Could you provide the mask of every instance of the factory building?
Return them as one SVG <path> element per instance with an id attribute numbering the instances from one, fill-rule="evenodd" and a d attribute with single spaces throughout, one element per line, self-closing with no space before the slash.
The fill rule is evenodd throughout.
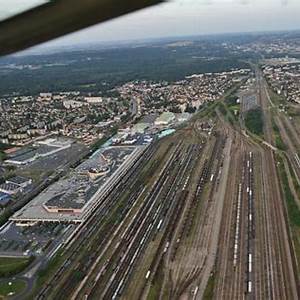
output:
<path id="1" fill-rule="evenodd" d="M 71 173 L 50 186 L 13 215 L 10 219 L 18 224 L 35 224 L 35 222 L 64 222 L 79 223 L 85 220 L 97 205 L 99 205 L 108 194 L 122 178 L 144 151 L 146 146 L 132 147 L 119 146 L 121 147 L 108 147 L 95 153 L 87 160 L 81 164 Z"/>
<path id="2" fill-rule="evenodd" d="M 145 123 L 140 123 L 142 122 L 138 123 L 134 125 L 133 126 L 131 130 L 132 135 L 133 134 L 140 133 L 140 134 L 144 134 L 145 131 L 148 127 L 149 129 L 149 124 Z"/>

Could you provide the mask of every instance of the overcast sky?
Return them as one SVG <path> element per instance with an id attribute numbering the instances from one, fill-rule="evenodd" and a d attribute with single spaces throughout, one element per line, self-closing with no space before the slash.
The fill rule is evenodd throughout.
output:
<path id="1" fill-rule="evenodd" d="M 48 45 L 66 45 L 82 43 L 97 43 L 103 41 L 113 41 L 162 37 L 166 37 L 190 35 L 197 35 L 215 33 L 260 31 L 279 30 L 300 29 L 300 0 L 175 0 L 110 21 L 81 31 L 64 37 L 47 44 Z M 40 0 L 0 0 L 0 11 L 8 3 L 14 3 L 15 8 L 21 3 L 36 2 Z"/>
<path id="2" fill-rule="evenodd" d="M 24 11 L 41 4 L 48 2 L 47 0 L 0 0 L 0 19 L 4 19 L 11 16 Z"/>

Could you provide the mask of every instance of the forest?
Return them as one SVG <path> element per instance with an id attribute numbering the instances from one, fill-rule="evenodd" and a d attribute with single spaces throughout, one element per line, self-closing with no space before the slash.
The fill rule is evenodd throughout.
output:
<path id="1" fill-rule="evenodd" d="M 176 46 L 176 44 L 164 43 L 136 46 L 119 47 L 107 49 L 78 50 L 39 55 L 23 56 L 9 56 L 0 60 L 0 96 L 15 93 L 25 95 L 34 95 L 40 92 L 54 92 L 75 90 L 85 92 L 106 91 L 126 82 L 134 80 L 144 80 L 157 81 L 164 80 L 170 82 L 183 79 L 188 75 L 200 73 L 226 71 L 237 68 L 249 68 L 248 64 L 239 56 L 230 53 L 223 47 L 222 42 L 211 40 L 193 42 L 185 46 Z"/>

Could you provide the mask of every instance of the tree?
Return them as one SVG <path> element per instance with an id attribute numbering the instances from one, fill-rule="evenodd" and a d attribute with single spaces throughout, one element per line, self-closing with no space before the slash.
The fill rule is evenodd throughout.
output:
<path id="1" fill-rule="evenodd" d="M 196 111 L 196 107 L 190 106 L 192 105 L 187 105 L 186 110 L 185 108 L 185 112 L 190 113 L 194 113 Z"/>

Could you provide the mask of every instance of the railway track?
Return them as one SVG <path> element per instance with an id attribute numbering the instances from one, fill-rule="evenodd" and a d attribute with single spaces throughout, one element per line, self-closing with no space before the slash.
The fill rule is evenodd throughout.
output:
<path id="1" fill-rule="evenodd" d="M 272 269 L 270 270 L 273 281 L 271 281 L 271 291 L 270 295 L 274 300 L 278 297 L 282 299 L 293 299 L 297 298 L 296 278 L 293 271 L 291 250 L 288 238 L 288 232 L 286 221 L 284 217 L 284 207 L 279 188 L 279 184 L 276 184 L 277 176 L 274 160 L 273 153 L 268 150 L 263 158 L 265 166 L 264 180 L 265 182 L 265 194 L 269 197 L 265 199 L 266 205 L 266 210 L 269 215 L 268 219 L 270 223 L 269 225 L 270 231 L 269 232 L 272 244 L 271 248 L 272 256 L 268 259 L 273 262 L 271 264 Z"/>
<path id="2" fill-rule="evenodd" d="M 162 286 L 160 294 L 165 296 L 167 293 L 169 298 L 176 299 L 187 293 L 190 287 L 199 277 L 204 268 L 206 257 L 207 247 L 210 245 L 209 240 L 212 233 L 211 224 L 213 224 L 214 218 L 215 203 L 212 199 L 214 187 L 218 185 L 220 175 L 219 171 L 222 164 L 222 160 L 221 156 L 226 139 L 221 136 L 217 136 L 216 141 L 213 147 L 208 160 L 205 160 L 194 191 L 190 191 L 191 197 L 191 201 L 185 211 L 184 222 L 177 222 L 181 225 L 181 229 L 176 230 L 177 233 L 170 242 L 166 254 L 160 262 L 164 267 L 164 282 Z M 189 251 L 198 251 L 199 261 L 189 268 L 185 265 L 189 265 L 187 255 Z M 204 187 L 209 184 L 211 191 L 206 200 L 202 199 L 202 195 Z M 195 211 L 200 210 L 197 208 L 202 200 L 201 209 L 201 218 L 196 217 Z M 181 244 L 186 245 L 182 248 L 188 251 L 185 255 L 181 248 L 180 253 L 176 253 Z M 191 235 L 191 231 L 196 226 L 198 232 Z M 174 269 L 173 265 L 179 263 L 179 267 Z M 186 263 L 182 265 L 185 257 L 187 258 Z M 188 246 L 190 240 L 192 244 Z M 190 250 L 191 246 L 195 250 Z"/>
<path id="3" fill-rule="evenodd" d="M 67 256 L 65 261 L 44 286 L 42 290 L 37 294 L 36 299 L 44 299 L 53 292 L 53 287 L 61 283 L 62 278 L 65 276 L 66 270 L 69 270 L 72 264 L 76 263 L 76 259 L 81 250 L 81 248 L 87 246 L 83 241 L 87 240 L 95 234 L 95 231 L 100 230 L 104 218 L 111 210 L 117 200 L 117 196 L 122 190 L 126 184 L 130 186 L 136 179 L 136 177 L 132 175 L 136 172 L 144 165 L 146 160 L 140 157 L 137 160 L 127 174 L 120 179 L 116 186 L 96 208 L 94 213 L 87 219 L 85 223 L 80 226 L 73 238 L 66 247 Z M 151 146 L 144 152 L 144 158 L 149 159 L 155 153 L 155 147 Z M 69 280 L 71 286 L 64 291 L 65 294 L 72 289 L 72 280 Z M 129 200 L 128 208 L 131 203 Z M 91 254 L 95 256 L 95 252 Z"/>
<path id="4" fill-rule="evenodd" d="M 298 294 L 295 273 L 293 267 L 293 259 L 292 248 L 289 241 L 289 234 L 288 221 L 285 217 L 285 211 L 284 200 L 280 191 L 274 155 L 274 152 L 268 149 L 263 149 L 261 150 L 263 169 L 262 167 L 263 176 L 264 198 L 266 217 L 268 223 L 268 237 L 271 245 L 270 245 L 268 253 L 269 257 L 269 267 L 268 271 L 271 278 L 268 287 L 268 291 L 271 299 L 294 299 L 298 298 Z M 263 88 L 262 81 L 261 79 L 259 82 L 259 87 L 261 91 L 261 104 L 263 109 L 265 120 L 265 138 L 267 142 L 271 144 L 274 140 L 272 129 L 271 114 L 270 110 L 268 108 L 269 101 L 266 89 Z"/>
<path id="5" fill-rule="evenodd" d="M 223 212 L 223 223 L 222 230 L 220 237 L 220 247 L 217 263 L 220 267 L 217 271 L 217 282 L 215 292 L 215 299 L 237 299 L 245 294 L 246 288 L 246 268 L 247 248 L 248 244 L 247 215 L 248 206 L 246 201 L 249 188 L 247 184 L 247 160 L 245 155 L 247 147 L 242 138 L 238 135 L 233 146 L 232 155 L 232 166 L 233 173 L 229 180 L 226 193 L 227 195 L 225 208 Z"/>
<path id="6" fill-rule="evenodd" d="M 113 299 L 130 297 L 142 299 L 146 297 L 154 283 L 161 280 L 157 298 L 181 299 L 186 297 L 200 298 L 203 293 L 201 285 L 207 278 L 209 254 L 216 216 L 215 212 L 219 206 L 216 195 L 222 174 L 224 145 L 226 140 L 225 132 L 235 141 L 230 153 L 231 173 L 227 184 L 215 274 L 214 299 L 297 299 L 298 295 L 296 277 L 293 266 L 293 257 L 284 204 L 283 205 L 276 168 L 274 154 L 271 150 L 248 141 L 238 132 L 227 126 L 220 135 L 213 137 L 214 142 L 206 146 L 207 157 L 202 157 L 204 145 L 182 142 L 170 145 L 164 155 L 164 164 L 156 179 L 149 188 L 141 184 L 138 174 L 154 156 L 155 147 L 146 149 L 143 158 L 139 158 L 104 199 L 101 199 L 85 223 L 80 227 L 66 248 L 66 260 L 40 292 L 37 299 L 53 298 L 58 299 Z M 271 145 L 273 138 L 269 115 L 265 129 L 266 139 Z M 259 99 L 266 114 L 269 114 L 264 98 L 262 91 Z M 149 171 L 154 173 L 160 163 L 153 161 Z M 300 168 L 300 159 L 297 153 L 293 156 L 295 164 Z M 137 291 L 128 294 L 129 286 L 132 290 L 135 281 Z M 127 197 L 119 197 L 125 189 L 129 191 Z M 57 284 L 60 288 L 53 294 L 52 289 Z M 145 278 L 138 280 L 137 274 Z M 139 271 L 138 264 L 144 269 Z M 195 124 L 192 129 L 198 129 Z M 80 279 L 76 278 L 81 273 Z"/>
<path id="7" fill-rule="evenodd" d="M 240 156 L 236 163 L 242 162 L 243 168 L 236 173 L 236 178 L 230 183 L 228 192 L 234 190 L 233 197 L 227 197 L 228 205 L 224 212 L 223 226 L 224 231 L 221 237 L 218 258 L 220 266 L 217 270 L 217 280 L 214 297 L 216 299 L 297 299 L 297 293 L 287 232 L 286 225 L 283 215 L 283 205 L 279 190 L 274 183 L 277 176 L 271 150 L 249 152 L 250 146 L 246 146 L 246 158 Z M 255 174 L 261 174 L 255 179 Z"/>
<path id="8" fill-rule="evenodd" d="M 227 203 L 223 216 L 223 231 L 221 235 L 216 272 L 216 285 L 214 291 L 214 299 L 298 299 L 297 284 L 293 264 L 293 257 L 284 205 L 280 190 L 273 151 L 236 135 L 237 141 L 233 155 L 233 169 L 236 170 L 235 177 L 230 180 L 227 192 L 233 195 L 226 198 Z M 265 135 L 267 143 L 272 144 L 273 136 L 270 113 L 267 103 L 266 95 L 260 90 L 259 99 L 265 115 Z"/>
<path id="9" fill-rule="evenodd" d="M 120 259 L 114 271 L 109 278 L 105 287 L 101 291 L 101 295 L 99 295 L 99 290 L 96 285 L 87 298 L 105 298 L 115 298 L 121 293 L 132 270 L 135 264 L 135 263 L 147 242 L 155 232 L 159 231 L 167 219 L 168 206 L 172 204 L 168 199 L 170 196 L 171 186 L 170 182 L 174 182 L 176 186 L 176 182 L 175 173 L 178 177 L 181 172 L 177 172 L 180 168 L 180 163 L 178 166 L 178 159 L 180 162 L 179 153 L 178 151 L 175 156 L 171 160 L 169 165 L 163 171 L 160 177 L 153 187 L 153 192 L 149 193 L 148 198 L 145 202 L 144 210 L 140 213 L 138 219 L 141 221 L 135 223 L 135 227 L 127 237 L 128 243 L 126 252 L 119 252 Z"/>
<path id="10" fill-rule="evenodd" d="M 184 206 L 189 193 L 186 189 L 188 183 L 195 163 L 194 157 L 200 150 L 198 145 L 192 145 L 185 147 L 180 147 L 179 152 L 175 154 L 170 163 L 163 171 L 161 175 L 155 183 L 144 204 L 144 208 L 138 214 L 140 221 L 134 221 L 134 229 L 128 232 L 125 236 L 126 244 L 121 241 L 117 249 L 112 255 L 114 262 L 108 261 L 106 266 L 111 266 L 98 276 L 92 287 L 84 296 L 85 299 L 113 299 L 121 297 L 126 290 L 129 278 L 132 278 L 137 262 L 141 260 L 145 253 L 147 246 L 151 240 L 159 239 L 159 243 L 152 261 L 145 275 L 145 282 L 151 282 L 155 277 L 157 267 L 168 254 L 171 247 L 174 230 L 176 232 L 177 222 L 181 217 Z M 220 151 L 218 148 L 222 148 L 223 140 L 219 139 L 210 159 L 203 167 L 201 185 L 204 185 L 210 178 L 210 173 L 215 161 L 218 161 Z M 185 290 L 199 273 L 198 267 L 185 276 L 185 282 L 181 284 L 179 295 Z M 217 177 L 211 178 L 211 182 L 217 183 Z M 145 290 L 145 285 L 138 294 L 142 295 Z M 198 186 L 198 194 L 203 189 Z"/>

